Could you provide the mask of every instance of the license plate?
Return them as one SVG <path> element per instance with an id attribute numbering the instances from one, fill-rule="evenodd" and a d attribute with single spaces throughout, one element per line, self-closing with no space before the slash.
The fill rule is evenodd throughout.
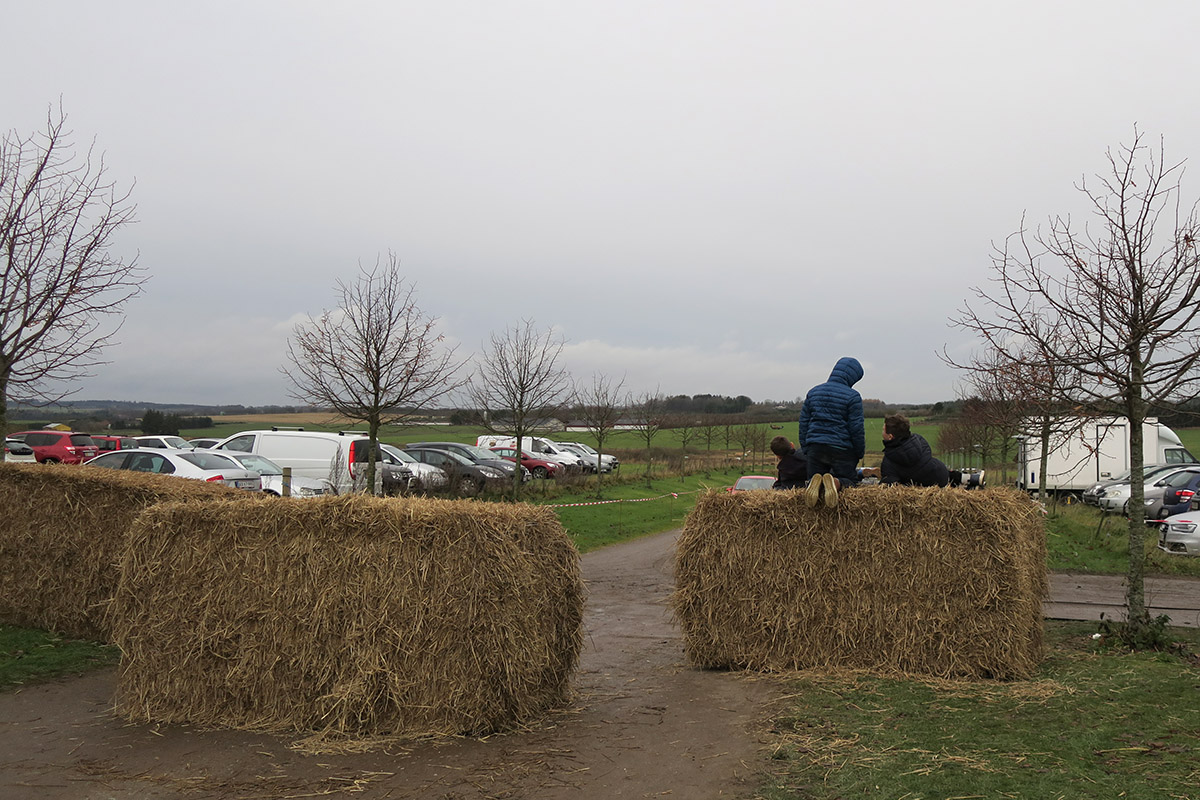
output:
<path id="1" fill-rule="evenodd" d="M 252 479 L 235 479 L 234 486 L 239 489 L 256 490 L 260 489 L 260 482 Z"/>

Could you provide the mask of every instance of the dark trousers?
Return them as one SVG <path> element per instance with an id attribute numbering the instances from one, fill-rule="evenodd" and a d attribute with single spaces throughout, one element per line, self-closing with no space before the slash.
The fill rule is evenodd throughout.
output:
<path id="1" fill-rule="evenodd" d="M 833 447 L 829 445 L 818 443 L 811 443 L 806 446 L 805 451 L 808 461 L 808 473 L 810 477 L 819 474 L 831 474 L 838 478 L 842 486 L 854 486 L 859 482 L 857 470 L 857 459 L 850 450 Z"/>

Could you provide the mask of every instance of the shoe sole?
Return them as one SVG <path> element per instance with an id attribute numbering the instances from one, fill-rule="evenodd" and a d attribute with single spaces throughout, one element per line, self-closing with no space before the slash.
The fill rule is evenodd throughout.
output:
<path id="1" fill-rule="evenodd" d="M 826 474 L 822 476 L 822 485 L 824 489 L 825 506 L 832 508 L 838 506 L 838 489 L 834 477 L 830 474 Z"/>
<path id="2" fill-rule="evenodd" d="M 820 474 L 810 479 L 805 491 L 805 501 L 809 508 L 813 508 L 818 505 L 823 485 Z"/>

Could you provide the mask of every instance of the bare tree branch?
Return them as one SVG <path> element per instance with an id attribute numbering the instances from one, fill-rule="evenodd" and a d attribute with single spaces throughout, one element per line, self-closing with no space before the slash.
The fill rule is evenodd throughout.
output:
<path id="1" fill-rule="evenodd" d="M 397 256 L 390 252 L 385 263 L 378 261 L 370 271 L 361 267 L 359 277 L 353 284 L 337 280 L 338 307 L 295 327 L 287 348 L 290 365 L 283 370 L 294 386 L 293 398 L 329 409 L 344 417 L 367 423 L 371 449 L 375 448 L 381 426 L 401 422 L 429 406 L 462 383 L 454 378 L 462 364 L 455 360 L 455 348 L 445 345 L 444 337 L 437 332 L 437 317 L 427 317 L 415 303 L 415 288 L 401 275 Z M 368 486 L 375 486 L 375 458 L 369 459 Z"/>
<path id="2" fill-rule="evenodd" d="M 118 231 L 134 221 L 135 207 L 129 203 L 131 190 L 121 191 L 108 179 L 103 158 L 95 156 L 91 147 L 80 157 L 75 151 L 64 128 L 66 119 L 61 110 L 48 114 L 45 131 L 27 136 L 11 131 L 0 140 L 0 256 L 3 260 L 3 274 L 0 278 L 0 429 L 7 424 L 7 399 L 53 403 L 77 390 L 66 383 L 92 375 L 91 370 L 104 362 L 99 357 L 104 346 L 111 343 L 120 326 L 120 320 L 106 324 L 103 320 L 121 316 L 124 303 L 141 293 L 145 278 L 134 259 L 126 260 L 109 252 Z"/>

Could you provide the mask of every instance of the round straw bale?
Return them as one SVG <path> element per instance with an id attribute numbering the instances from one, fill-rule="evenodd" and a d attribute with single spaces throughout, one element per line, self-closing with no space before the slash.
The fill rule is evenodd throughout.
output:
<path id="1" fill-rule="evenodd" d="M 165 500 L 208 499 L 246 499 L 249 492 L 175 476 L 128 472 L 77 465 L 0 463 L 0 574 L 0 621 L 12 625 L 43 628 L 77 637 L 101 640 L 109 639 L 103 611 L 116 589 L 119 563 L 131 523 L 143 508 Z"/>
<path id="2" fill-rule="evenodd" d="M 1044 527 L 1039 509 L 1023 493 L 1002 489 L 982 491 L 894 486 L 865 486 L 842 492 L 837 508 L 808 508 L 802 492 L 709 493 L 698 501 L 677 543 L 676 582 L 673 605 L 691 662 L 702 667 L 786 670 L 814 667 L 844 667 L 954 677 L 1012 678 L 1030 675 L 1043 656 L 1042 602 L 1047 594 Z"/>
<path id="3" fill-rule="evenodd" d="M 564 702 L 581 647 L 583 592 L 578 553 L 551 511 L 530 506 L 414 498 L 385 499 L 350 496 L 307 500 L 303 503 L 165 504 L 144 511 L 133 528 L 112 610 L 114 638 L 123 651 L 116 708 L 129 719 L 356 737 L 481 733 L 514 726 Z"/>

